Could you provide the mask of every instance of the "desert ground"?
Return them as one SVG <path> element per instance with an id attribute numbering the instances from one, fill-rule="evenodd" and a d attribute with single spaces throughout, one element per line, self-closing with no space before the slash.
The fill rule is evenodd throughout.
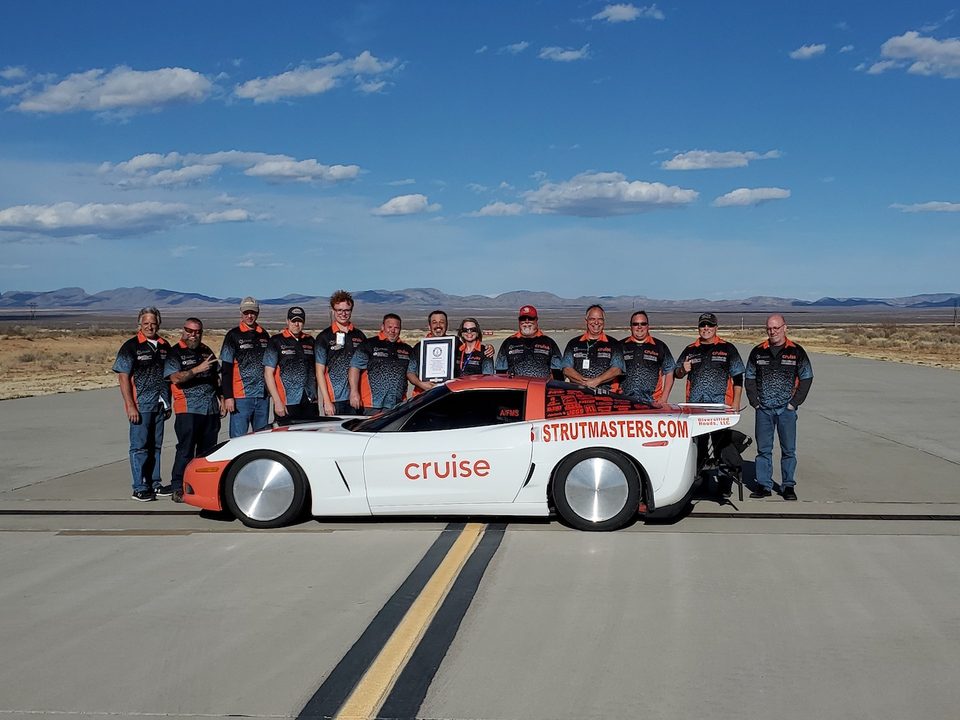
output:
<path id="1" fill-rule="evenodd" d="M 110 387 L 117 383 L 111 368 L 117 348 L 136 331 L 127 318 L 113 318 L 40 317 L 0 321 L 0 400 Z M 816 322 L 816 318 L 803 317 L 804 323 L 791 327 L 789 336 L 812 351 L 845 356 L 877 359 L 960 370 L 960 329 L 949 322 L 908 322 L 898 319 L 887 321 L 871 316 L 868 322 Z M 721 336 L 746 345 L 764 340 L 763 315 L 753 314 L 747 320 L 721 317 Z M 218 355 L 226 330 L 235 322 L 227 317 L 208 321 L 204 340 Z M 567 339 L 578 332 L 575 318 L 562 318 L 543 325 L 562 348 Z M 695 338 L 695 328 L 673 324 L 656 327 L 654 331 Z M 167 318 L 161 333 L 172 342 L 178 341 L 181 318 Z M 483 327 L 506 328 L 514 320 L 504 317 L 480 317 Z M 420 328 L 408 322 L 402 338 L 412 343 L 424 334 Z M 359 316 L 358 323 L 364 330 L 377 328 L 376 318 Z M 499 329 L 486 334 L 485 339 L 495 342 L 509 334 L 511 330 Z M 262 323 L 273 332 L 283 328 L 278 318 L 265 318 Z M 628 335 L 626 326 L 608 326 L 608 332 L 618 338 Z"/>

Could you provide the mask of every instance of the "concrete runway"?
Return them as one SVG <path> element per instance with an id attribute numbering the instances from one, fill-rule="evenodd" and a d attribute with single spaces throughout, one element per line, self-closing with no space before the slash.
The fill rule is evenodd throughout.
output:
<path id="1" fill-rule="evenodd" d="M 439 613 L 430 631 L 447 631 L 447 644 L 425 642 L 431 681 L 419 696 L 403 674 L 389 704 L 402 717 L 461 718 L 709 717 L 714 718 L 955 718 L 960 699 L 960 521 L 960 385 L 954 372 L 873 361 L 814 355 L 815 385 L 800 417 L 799 501 L 699 502 L 690 515 L 675 524 L 638 524 L 615 534 L 578 533 L 552 522 L 510 522 L 455 624 Z M 129 499 L 126 427 L 117 389 L 0 402 L 0 648 L 0 718 L 59 714 L 296 717 L 351 652 L 377 638 L 370 631 L 450 519 L 308 522 L 279 531 L 250 531 L 231 519 L 207 517 L 171 502 L 135 503 Z M 739 429 L 752 435 L 752 414 L 748 409 Z M 676 353 L 684 340 L 665 337 Z M 173 454 L 165 452 L 165 478 Z"/>

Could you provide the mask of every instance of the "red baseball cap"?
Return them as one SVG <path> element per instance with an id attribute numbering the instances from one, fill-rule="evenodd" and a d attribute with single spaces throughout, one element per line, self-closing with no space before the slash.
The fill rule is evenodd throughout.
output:
<path id="1" fill-rule="evenodd" d="M 534 306 L 530 305 L 525 305 L 520 308 L 519 313 L 519 317 L 528 316 L 534 318 L 538 318 L 538 314 L 537 310 Z"/>

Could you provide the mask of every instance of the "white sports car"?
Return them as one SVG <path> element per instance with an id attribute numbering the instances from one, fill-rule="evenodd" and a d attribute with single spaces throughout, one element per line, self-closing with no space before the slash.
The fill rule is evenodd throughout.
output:
<path id="1" fill-rule="evenodd" d="M 695 436 L 736 425 L 739 411 L 722 405 L 678 405 L 655 409 L 616 394 L 604 394 L 578 385 L 521 377 L 477 376 L 450 381 L 372 418 L 327 418 L 321 422 L 289 426 L 232 439 L 190 463 L 185 474 L 184 501 L 211 511 L 228 510 L 249 527 L 279 527 L 298 518 L 307 504 L 313 516 L 450 515 L 547 516 L 554 510 L 569 525 L 586 530 L 615 530 L 632 521 L 638 513 L 665 516 L 683 509 L 695 480 L 696 455 Z"/>

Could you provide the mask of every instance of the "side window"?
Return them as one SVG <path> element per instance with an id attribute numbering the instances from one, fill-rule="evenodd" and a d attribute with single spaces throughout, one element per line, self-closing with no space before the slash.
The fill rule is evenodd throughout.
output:
<path id="1" fill-rule="evenodd" d="M 402 432 L 418 432 L 436 430 L 445 430 L 497 425 L 522 421 L 524 417 L 525 390 L 472 390 L 470 391 L 452 392 L 414 413 L 403 426 Z"/>

